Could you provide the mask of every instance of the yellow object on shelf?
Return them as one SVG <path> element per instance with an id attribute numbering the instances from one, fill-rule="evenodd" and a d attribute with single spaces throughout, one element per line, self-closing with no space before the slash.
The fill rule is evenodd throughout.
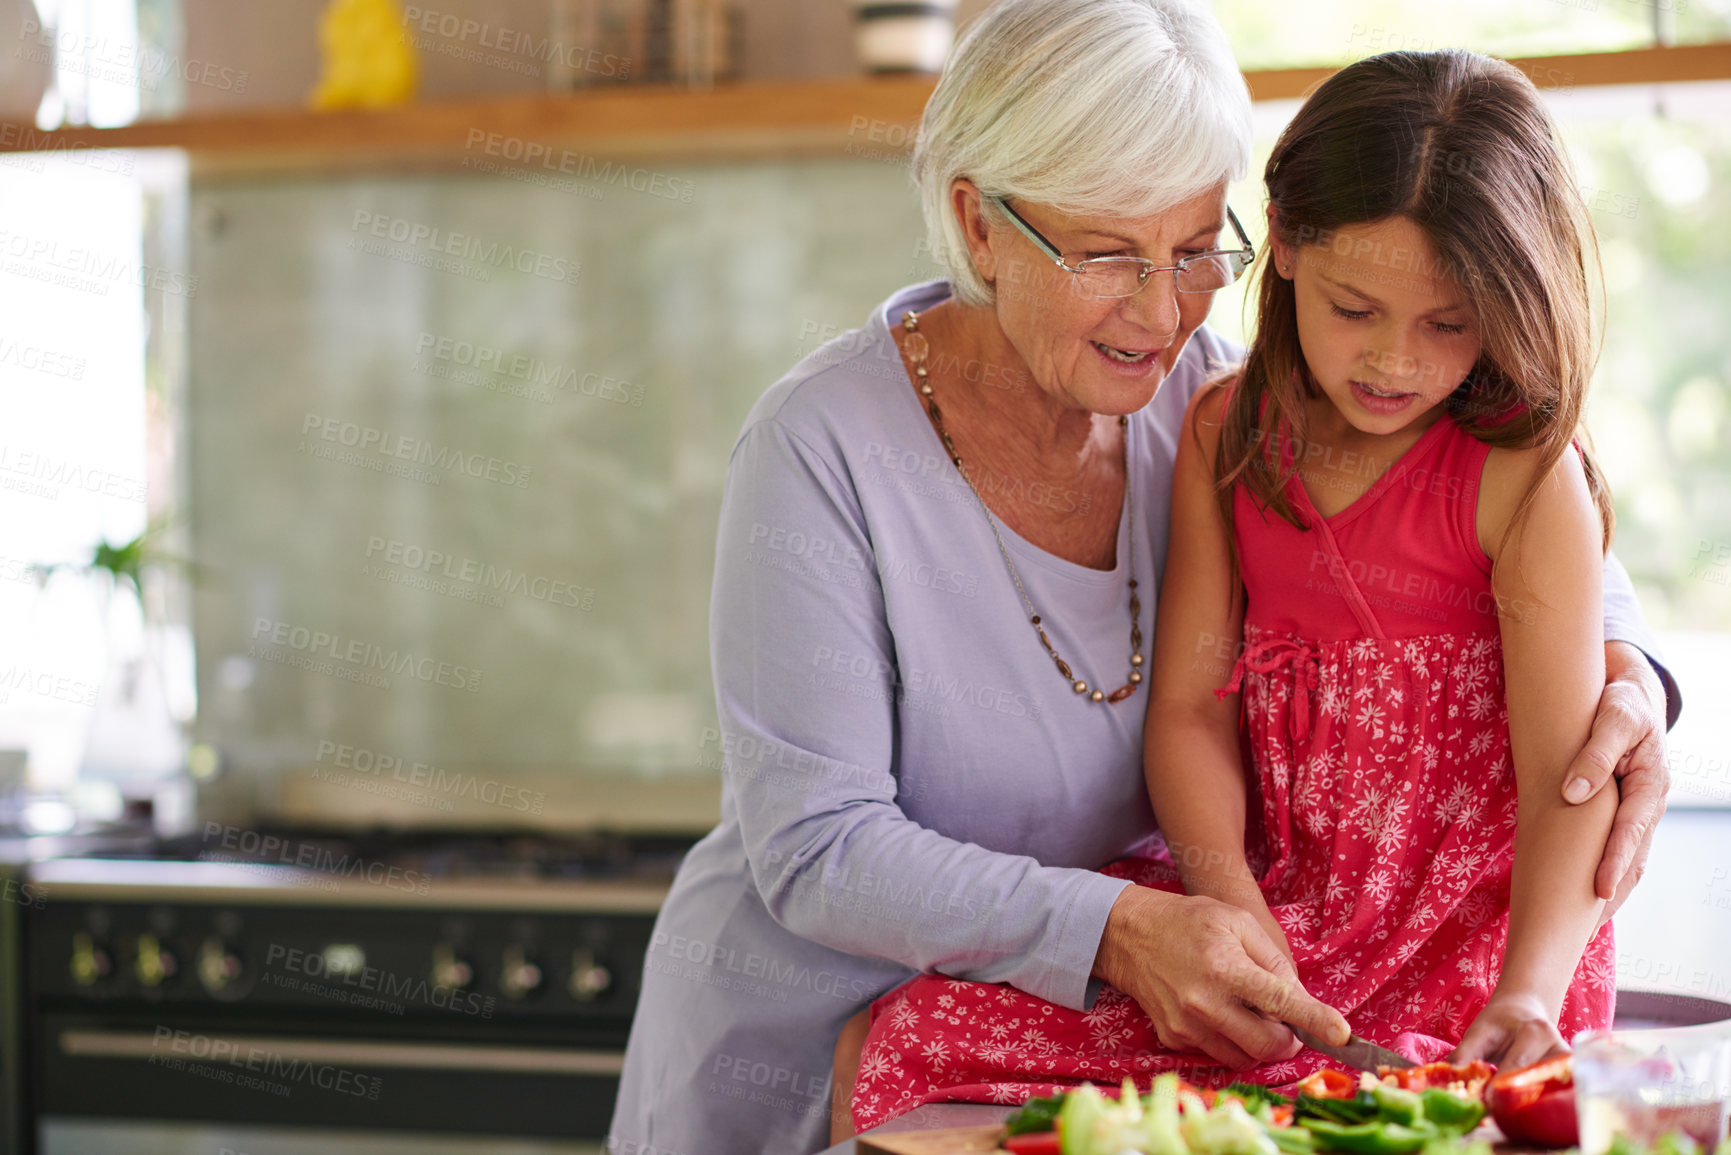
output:
<path id="1" fill-rule="evenodd" d="M 309 105 L 317 110 L 352 108 L 385 108 L 407 103 L 413 98 L 418 80 L 418 63 L 400 7 L 391 0 L 330 0 L 320 18 L 319 33 L 323 66 L 321 78 L 309 98 Z"/>

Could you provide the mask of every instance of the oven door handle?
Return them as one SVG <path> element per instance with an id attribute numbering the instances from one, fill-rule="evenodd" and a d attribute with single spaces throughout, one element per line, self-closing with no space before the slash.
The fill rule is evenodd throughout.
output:
<path id="1" fill-rule="evenodd" d="M 336 1038 L 301 1038 L 221 1036 L 176 1032 L 180 1039 L 165 1039 L 154 1033 L 68 1029 L 59 1034 L 60 1049 L 68 1056 L 109 1059 L 159 1060 L 176 1059 L 189 1062 L 236 1063 L 251 1055 L 291 1062 L 419 1070 L 459 1070 L 580 1076 L 618 1076 L 624 1068 L 624 1051 L 616 1051 L 428 1043 L 370 1042 Z"/>

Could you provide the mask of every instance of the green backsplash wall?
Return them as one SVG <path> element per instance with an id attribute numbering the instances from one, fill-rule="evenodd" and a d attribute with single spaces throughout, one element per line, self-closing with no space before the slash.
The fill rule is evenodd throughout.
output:
<path id="1" fill-rule="evenodd" d="M 630 173 L 631 184 L 570 178 L 564 189 L 499 174 L 201 183 L 191 193 L 191 268 L 199 279 L 190 314 L 187 432 L 190 520 L 200 572 L 194 599 L 200 694 L 199 737 L 221 752 L 229 781 L 253 784 L 261 810 L 482 823 L 517 818 L 515 801 L 477 803 L 469 775 L 498 795 L 547 793 L 546 813 L 582 813 L 585 796 L 636 797 L 644 783 L 711 800 L 719 765 L 706 643 L 715 520 L 729 451 L 753 400 L 823 337 L 858 325 L 894 287 L 934 275 L 905 164 L 827 160 L 668 168 Z M 460 343 L 500 350 L 504 372 L 458 364 Z M 406 763 L 368 769 L 363 751 Z M 451 559 L 430 567 L 414 550 Z"/>

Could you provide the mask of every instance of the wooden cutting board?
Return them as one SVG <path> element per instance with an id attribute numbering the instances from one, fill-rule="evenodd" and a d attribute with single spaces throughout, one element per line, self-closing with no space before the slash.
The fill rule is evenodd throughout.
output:
<path id="1" fill-rule="evenodd" d="M 863 1136 L 856 1140 L 856 1148 L 860 1155 L 973 1155 L 999 1151 L 997 1141 L 1003 1131 L 1003 1125 L 994 1124 L 926 1131 L 913 1131 L 876 1136 Z"/>

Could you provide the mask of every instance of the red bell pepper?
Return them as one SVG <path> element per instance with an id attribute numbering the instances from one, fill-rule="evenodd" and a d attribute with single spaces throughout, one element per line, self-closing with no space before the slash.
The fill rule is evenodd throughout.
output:
<path id="1" fill-rule="evenodd" d="M 1383 1079 L 1402 1089 L 1419 1092 L 1432 1088 L 1449 1089 L 1455 1084 L 1462 1084 L 1464 1093 L 1469 1097 L 1479 1098 L 1497 1069 L 1493 1066 L 1478 1059 L 1459 1067 L 1442 1061 L 1406 1068 L 1379 1068 L 1377 1074 Z"/>
<path id="2" fill-rule="evenodd" d="M 1351 1099 L 1357 1095 L 1359 1087 L 1358 1077 L 1336 1069 L 1324 1068 L 1298 1082 L 1297 1093 L 1315 1098 L 1332 1099 Z"/>
<path id="3" fill-rule="evenodd" d="M 1002 1148 L 1013 1155 L 1061 1155 L 1061 1134 L 1056 1130 L 1052 1131 L 1029 1133 L 1008 1137 L 1002 1141 Z"/>
<path id="4" fill-rule="evenodd" d="M 1485 1096 L 1490 1113 L 1507 1138 L 1513 1142 L 1552 1147 L 1566 1147 L 1578 1144 L 1578 1130 L 1570 1056 L 1564 1055 L 1500 1074 L 1490 1081 Z"/>

